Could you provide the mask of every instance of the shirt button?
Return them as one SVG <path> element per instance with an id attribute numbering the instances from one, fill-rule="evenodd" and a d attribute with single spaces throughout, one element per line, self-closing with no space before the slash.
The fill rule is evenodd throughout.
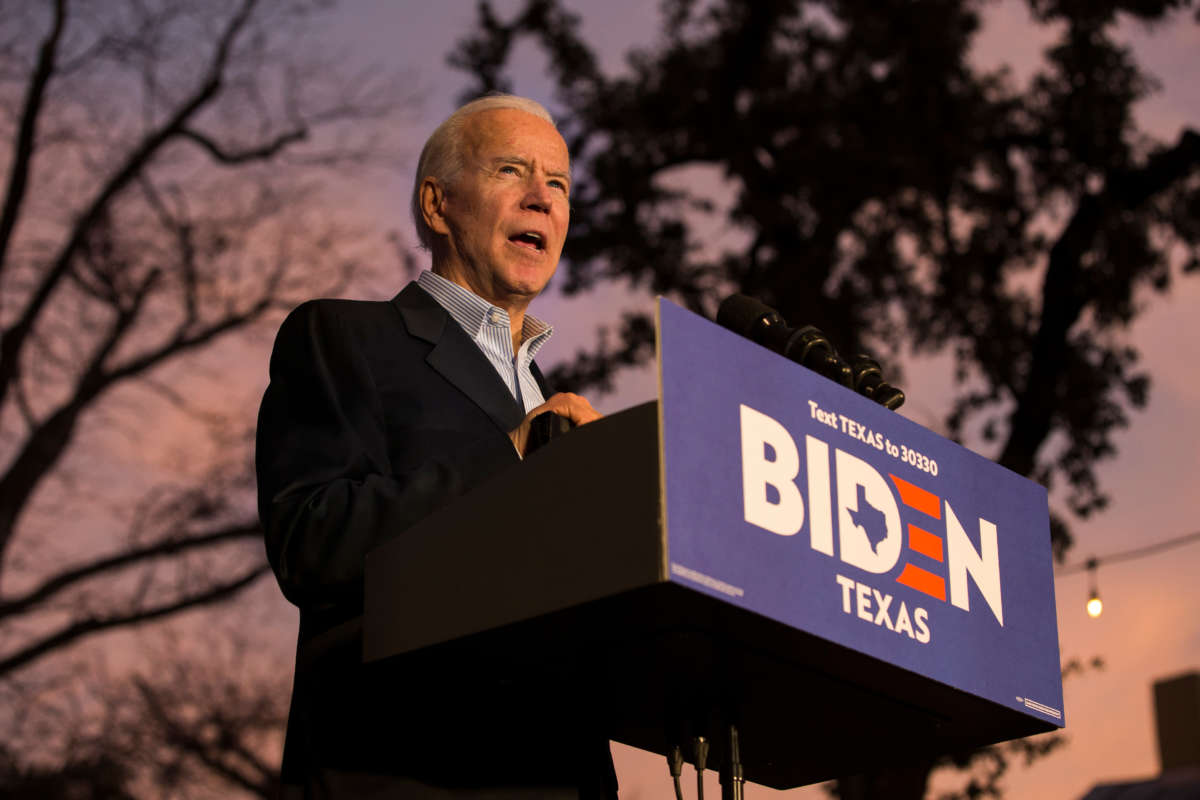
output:
<path id="1" fill-rule="evenodd" d="M 501 320 L 501 312 L 497 308 L 493 308 L 489 310 L 488 318 L 490 323 L 495 324 L 500 324 Z"/>

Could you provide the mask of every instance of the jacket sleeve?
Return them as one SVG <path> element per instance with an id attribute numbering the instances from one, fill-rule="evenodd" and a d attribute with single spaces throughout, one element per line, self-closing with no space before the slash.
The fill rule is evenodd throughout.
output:
<path id="1" fill-rule="evenodd" d="M 268 558 L 285 596 L 298 607 L 316 610 L 361 608 L 364 557 L 370 550 L 519 459 L 508 436 L 499 430 L 472 433 L 461 431 L 445 439 L 445 446 L 420 445 L 428 451 L 406 459 L 402 470 L 391 463 L 383 405 L 364 348 L 369 346 L 348 317 L 348 305 L 314 300 L 299 307 L 283 322 L 271 357 L 270 382 L 260 410 L 256 441 L 259 511 L 264 528 Z"/>

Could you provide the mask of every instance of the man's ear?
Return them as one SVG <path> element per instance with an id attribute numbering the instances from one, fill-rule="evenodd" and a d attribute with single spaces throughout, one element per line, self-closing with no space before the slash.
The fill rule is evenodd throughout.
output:
<path id="1" fill-rule="evenodd" d="M 437 234 L 448 235 L 450 231 L 444 215 L 446 195 L 443 185 L 435 178 L 430 176 L 423 180 L 420 189 L 420 205 L 423 218 L 428 228 Z"/>

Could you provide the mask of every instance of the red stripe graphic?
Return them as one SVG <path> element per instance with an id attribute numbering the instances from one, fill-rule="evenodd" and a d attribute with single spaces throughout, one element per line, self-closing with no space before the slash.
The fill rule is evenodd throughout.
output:
<path id="1" fill-rule="evenodd" d="M 943 562 L 943 542 L 940 537 L 910 523 L 908 527 L 910 549 L 938 562 Z"/>
<path id="2" fill-rule="evenodd" d="M 902 502 L 906 505 L 937 519 L 941 519 L 940 508 L 940 498 L 936 495 L 889 473 L 889 476 L 899 491 Z"/>
<path id="3" fill-rule="evenodd" d="M 946 598 L 945 587 L 945 582 L 943 578 L 911 564 L 906 564 L 902 572 L 896 580 L 900 583 L 944 602 Z"/>

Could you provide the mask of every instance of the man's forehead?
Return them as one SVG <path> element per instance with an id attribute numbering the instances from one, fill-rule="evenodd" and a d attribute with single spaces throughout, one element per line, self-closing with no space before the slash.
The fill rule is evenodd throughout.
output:
<path id="1" fill-rule="evenodd" d="M 564 140 L 552 124 L 539 117 L 517 109 L 502 108 L 483 111 L 472 114 L 466 121 L 464 137 L 475 156 L 490 161 L 502 159 L 526 160 L 532 155 L 544 160 L 549 159 L 562 163 L 547 163 L 545 167 L 557 169 L 564 172 L 569 171 L 569 154 Z"/>

